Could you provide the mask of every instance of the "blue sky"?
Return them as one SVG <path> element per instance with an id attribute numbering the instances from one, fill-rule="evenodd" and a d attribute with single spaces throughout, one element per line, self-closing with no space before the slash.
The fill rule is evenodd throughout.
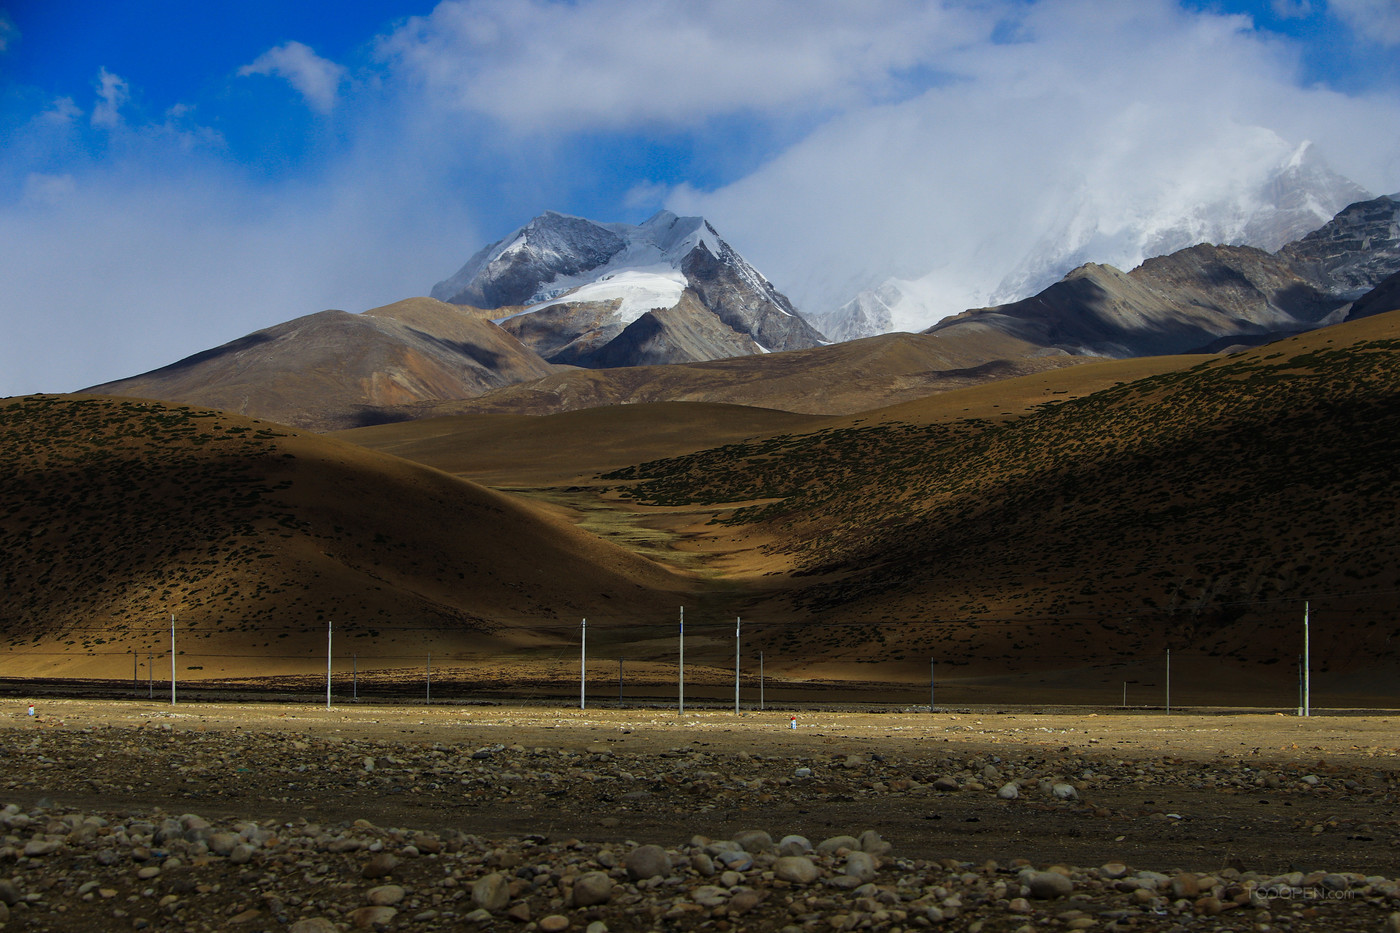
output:
<path id="1" fill-rule="evenodd" d="M 165 0 L 0 0 L 0 395 L 68 390 L 147 370 L 259 328 L 331 306 L 355 312 L 429 290 L 481 247 L 549 208 L 601 220 L 640 221 L 661 207 L 708 216 L 727 239 L 804 308 L 841 301 L 888 276 L 918 277 L 942 263 L 998 265 L 1006 230 L 1034 231 L 1087 196 L 1122 206 L 1124 216 L 1163 208 L 1163 197 L 1206 197 L 1311 140 L 1334 168 L 1376 193 L 1400 190 L 1400 7 L 1396 0 L 1136 0 L 985 0 L 981 2 L 692 0 L 498 0 L 190 3 Z"/>

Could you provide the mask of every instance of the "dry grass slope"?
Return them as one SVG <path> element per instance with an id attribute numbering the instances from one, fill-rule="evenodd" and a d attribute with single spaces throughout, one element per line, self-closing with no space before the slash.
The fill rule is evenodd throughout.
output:
<path id="1" fill-rule="evenodd" d="M 621 615 L 669 612 L 689 585 L 685 579 L 514 499 L 419 465 L 269 423 L 183 406 L 111 398 L 34 396 L 0 402 L 0 548 L 7 557 L 0 575 L 7 596 L 0 613 L 4 673 L 130 673 L 132 652 L 160 654 L 169 642 L 161 630 L 174 612 L 188 656 L 220 656 L 217 664 L 190 665 L 202 676 L 307 669 L 324 657 L 326 623 L 332 619 L 345 639 L 370 638 L 383 656 L 528 646 L 548 639 L 535 628 L 564 620 L 574 627 L 579 609 L 605 601 Z"/>
<path id="2" fill-rule="evenodd" d="M 735 443 L 613 471 L 602 477 L 644 507 L 709 508 L 720 528 L 745 530 L 793 570 L 756 614 L 805 620 L 785 631 L 773 646 L 847 660 L 937 656 L 955 665 L 1040 664 L 1053 667 L 1175 647 L 1236 664 L 1292 666 L 1296 637 L 1278 638 L 1282 618 L 1292 634 L 1306 598 L 1334 620 L 1315 645 L 1323 672 L 1400 660 L 1400 622 L 1390 607 L 1400 586 L 1400 530 L 1393 521 L 1400 493 L 1400 316 L 1391 314 L 1138 380 L 1011 418 L 943 421 L 883 418 Z"/>

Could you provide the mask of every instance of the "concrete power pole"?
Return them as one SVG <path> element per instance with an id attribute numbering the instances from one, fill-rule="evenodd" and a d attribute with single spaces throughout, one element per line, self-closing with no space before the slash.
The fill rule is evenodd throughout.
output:
<path id="1" fill-rule="evenodd" d="M 740 711 L 740 655 L 741 633 L 741 617 L 736 617 L 736 637 L 735 660 L 735 714 L 738 715 Z"/>
<path id="2" fill-rule="evenodd" d="M 1302 715 L 1310 718 L 1310 604 L 1305 600 L 1303 654 L 1303 698 Z"/>

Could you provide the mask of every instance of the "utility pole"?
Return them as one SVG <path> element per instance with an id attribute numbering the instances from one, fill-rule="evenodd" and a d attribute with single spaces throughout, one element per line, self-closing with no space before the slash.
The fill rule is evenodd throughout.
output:
<path id="1" fill-rule="evenodd" d="M 1303 695 L 1302 716 L 1310 717 L 1310 608 L 1309 602 L 1305 601 L 1303 655 Z"/>
<path id="2" fill-rule="evenodd" d="M 580 671 L 580 697 L 579 708 L 582 710 L 586 708 L 586 616 L 581 623 L 581 648 Z"/>
<path id="3" fill-rule="evenodd" d="M 760 709 L 761 711 L 766 709 L 764 690 L 765 690 L 764 667 L 764 656 L 762 650 L 760 653 Z"/>
<path id="4" fill-rule="evenodd" d="M 139 665 L 137 651 L 134 645 L 132 650 L 133 656 L 133 697 L 139 697 Z"/>
<path id="5" fill-rule="evenodd" d="M 740 656 L 741 634 L 741 617 L 736 617 L 736 638 L 735 661 L 735 714 L 738 715 L 740 711 Z"/>
<path id="6" fill-rule="evenodd" d="M 1170 653 L 1169 647 L 1166 653 L 1166 714 L 1170 715 L 1171 708 L 1170 695 L 1170 674 L 1171 670 Z"/>
<path id="7" fill-rule="evenodd" d="M 357 654 L 352 654 L 352 699 L 357 701 L 358 697 L 357 674 Z"/>
<path id="8" fill-rule="evenodd" d="M 619 685 L 619 697 L 618 704 L 620 710 L 623 706 L 624 702 L 623 691 L 623 658 L 618 658 L 618 667 L 619 673 L 618 677 Z"/>
<path id="9" fill-rule="evenodd" d="M 333 623 L 328 618 L 327 623 L 327 660 L 326 683 L 326 706 L 327 710 L 331 710 L 332 648 L 332 631 Z"/>
<path id="10" fill-rule="evenodd" d="M 684 711 L 684 610 L 683 605 L 680 609 L 679 638 L 678 713 L 683 716 Z"/>
<path id="11" fill-rule="evenodd" d="M 172 612 L 171 617 L 171 675 L 170 679 L 171 699 L 171 706 L 176 705 L 176 653 L 175 630 L 175 616 Z"/>
<path id="12" fill-rule="evenodd" d="M 431 706 L 431 655 L 429 651 L 427 657 L 427 661 L 425 670 L 426 676 L 425 685 L 426 683 L 426 704 Z"/>
<path id="13" fill-rule="evenodd" d="M 935 691 L 935 659 L 931 657 L 930 660 L 930 712 L 933 713 L 936 711 L 934 689 Z"/>

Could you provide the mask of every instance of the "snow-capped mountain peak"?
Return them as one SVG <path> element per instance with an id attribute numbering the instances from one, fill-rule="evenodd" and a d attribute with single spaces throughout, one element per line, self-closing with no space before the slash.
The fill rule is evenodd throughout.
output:
<path id="1" fill-rule="evenodd" d="M 722 328 L 684 351 L 704 358 L 817 345 L 822 337 L 805 322 L 771 283 L 738 254 L 704 218 L 661 211 L 641 224 L 599 223 L 554 212 L 542 214 L 509 236 L 478 251 L 458 273 L 434 287 L 432 295 L 440 300 L 488 309 L 511 308 L 497 322 L 532 339 L 536 350 L 553 361 L 592 365 L 606 345 L 651 313 L 681 307 L 687 291 L 696 297 L 685 308 L 701 307 L 720 320 L 705 326 Z"/>

